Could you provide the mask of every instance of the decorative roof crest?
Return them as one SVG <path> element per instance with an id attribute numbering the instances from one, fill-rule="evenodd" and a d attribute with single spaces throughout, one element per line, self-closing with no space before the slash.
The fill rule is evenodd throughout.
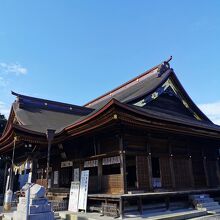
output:
<path id="1" fill-rule="evenodd" d="M 162 63 L 158 68 L 157 73 L 158 71 L 158 77 L 159 77 L 168 70 L 170 69 L 170 64 L 168 63 L 172 60 L 172 56 L 170 56 L 170 58 Z"/>

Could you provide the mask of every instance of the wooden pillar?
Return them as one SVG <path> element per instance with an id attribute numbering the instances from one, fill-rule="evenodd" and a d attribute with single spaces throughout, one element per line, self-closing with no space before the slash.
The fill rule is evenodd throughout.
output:
<path id="1" fill-rule="evenodd" d="M 143 208 L 142 201 L 142 197 L 138 197 L 137 201 L 138 205 L 138 209 L 141 216 L 143 213 Z"/>
<path id="2" fill-rule="evenodd" d="M 191 154 L 189 157 L 189 168 L 191 183 L 191 187 L 194 188 L 195 186 L 195 184 L 193 172 L 193 168 Z"/>
<path id="3" fill-rule="evenodd" d="M 32 182 L 35 183 L 36 183 L 37 175 L 37 167 L 38 159 L 34 157 L 33 156 L 32 163 Z"/>
<path id="4" fill-rule="evenodd" d="M 175 179 L 175 175 L 173 161 L 172 147 L 170 139 L 168 140 L 169 148 L 169 161 L 171 173 L 172 189 L 173 187 L 175 190 L 176 186 Z"/>
<path id="5" fill-rule="evenodd" d="M 123 136 L 121 135 L 119 135 L 119 140 L 120 156 L 120 171 L 122 172 L 120 172 L 122 176 L 123 186 L 123 193 L 126 194 L 127 192 L 127 186 L 126 171 L 126 166 L 125 151 L 123 139 Z"/>
<path id="6" fill-rule="evenodd" d="M 218 186 L 220 185 L 220 174 L 219 161 L 219 156 L 216 161 L 216 172 L 217 174 Z"/>
<path id="7" fill-rule="evenodd" d="M 149 143 L 149 137 L 147 140 L 147 156 L 148 170 L 148 175 L 149 187 L 150 191 L 153 190 L 152 179 L 152 168 L 151 153 L 151 149 Z"/>
<path id="8" fill-rule="evenodd" d="M 204 170 L 206 182 L 207 187 L 209 187 L 210 186 L 208 174 L 207 165 L 207 159 L 204 153 L 204 149 L 202 149 L 203 163 Z"/>
<path id="9" fill-rule="evenodd" d="M 207 159 L 204 155 L 203 159 L 203 163 L 205 175 L 206 180 L 206 184 L 209 188 L 210 183 L 209 185 L 209 180 L 207 166 Z"/>
<path id="10" fill-rule="evenodd" d="M 123 197 L 120 197 L 119 206 L 120 206 L 119 209 L 120 215 L 122 220 L 124 217 L 124 202 Z"/>
<path id="11" fill-rule="evenodd" d="M 191 186 L 193 189 L 195 187 L 195 183 L 194 179 L 193 170 L 192 159 L 189 143 L 188 139 L 187 141 L 187 145 L 186 148 L 187 146 L 189 161 L 188 159 L 189 167 L 189 171 Z"/>
<path id="12" fill-rule="evenodd" d="M 98 159 L 98 191 L 101 192 L 102 190 L 102 159 L 100 159 L 102 158 Z"/>
<path id="13" fill-rule="evenodd" d="M 169 210 L 170 208 L 170 200 L 169 196 L 166 196 L 165 198 L 165 202 L 166 210 Z"/>

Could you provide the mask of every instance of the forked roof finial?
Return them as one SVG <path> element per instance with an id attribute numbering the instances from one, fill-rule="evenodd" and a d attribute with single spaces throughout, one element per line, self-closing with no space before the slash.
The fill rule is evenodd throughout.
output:
<path id="1" fill-rule="evenodd" d="M 170 56 L 170 58 L 162 63 L 161 64 L 158 68 L 157 73 L 158 71 L 158 77 L 159 77 L 168 70 L 170 69 L 170 64 L 168 63 L 172 60 L 172 56 Z"/>

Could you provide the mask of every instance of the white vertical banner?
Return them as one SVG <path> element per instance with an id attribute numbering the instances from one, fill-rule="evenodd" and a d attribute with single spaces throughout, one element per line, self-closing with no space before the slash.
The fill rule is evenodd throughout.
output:
<path id="1" fill-rule="evenodd" d="M 28 177 L 28 183 L 31 183 L 32 179 L 32 172 L 29 172 Z"/>
<path id="2" fill-rule="evenodd" d="M 79 196 L 80 182 L 78 181 L 76 182 L 72 181 L 71 184 L 70 192 L 69 201 L 68 211 L 77 212 L 78 212 L 78 202 Z"/>
<path id="3" fill-rule="evenodd" d="M 80 188 L 79 197 L 78 209 L 83 210 L 85 210 L 86 212 L 87 206 L 87 201 L 88 191 L 89 175 L 89 170 L 84 170 L 86 171 L 82 171 L 81 174 Z"/>

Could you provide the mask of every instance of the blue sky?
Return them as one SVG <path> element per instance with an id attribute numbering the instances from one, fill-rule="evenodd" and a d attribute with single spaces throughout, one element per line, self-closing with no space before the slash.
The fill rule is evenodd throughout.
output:
<path id="1" fill-rule="evenodd" d="M 205 1 L 199 0 L 189 1 L 162 0 L 158 1 L 142 0 L 110 0 L 106 1 L 90 0 L 79 1 L 69 0 L 62 1 L 46 0 L 33 1 L 27 0 L 0 0 L 0 111 L 6 115 L 14 98 L 10 93 L 11 90 L 28 95 L 81 105 L 128 80 L 133 77 L 158 64 L 172 55 L 173 59 L 171 64 L 180 80 L 191 97 L 216 123 L 220 123 L 220 54 L 220 0 Z"/>

